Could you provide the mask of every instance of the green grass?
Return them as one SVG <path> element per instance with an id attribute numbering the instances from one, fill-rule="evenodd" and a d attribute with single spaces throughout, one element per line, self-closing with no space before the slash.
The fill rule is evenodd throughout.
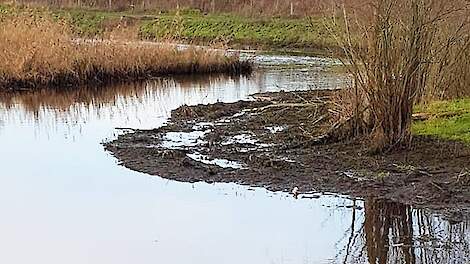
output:
<path id="1" fill-rule="evenodd" d="M 231 46 L 248 46 L 262 48 L 299 48 L 324 49 L 336 46 L 334 39 L 326 27 L 330 20 L 323 18 L 305 18 L 301 19 L 281 18 L 259 18 L 259 19 L 243 17 L 227 14 L 214 14 L 206 15 L 195 13 L 185 13 L 181 14 L 170 14 L 160 15 L 157 20 L 145 23 L 141 27 L 141 36 L 145 38 L 154 39 L 163 39 L 168 38 L 202 43 L 217 42 L 227 43 Z"/>
<path id="2" fill-rule="evenodd" d="M 414 122 L 412 128 L 414 135 L 421 135 L 434 136 L 446 139 L 462 141 L 470 145 L 470 99 L 466 99 L 462 99 L 449 101 L 439 101 L 430 103 L 429 105 L 416 107 L 415 112 L 424 113 L 428 114 L 431 117 L 427 120 Z"/>
<path id="3" fill-rule="evenodd" d="M 11 12 L 11 8 L 10 7 L 6 5 L 1 5 L 0 3 L 0 15 L 7 14 L 10 12 Z"/>
<path id="4" fill-rule="evenodd" d="M 54 16 L 64 19 L 70 23 L 74 32 L 75 33 L 80 36 L 88 36 L 88 37 L 101 35 L 104 31 L 103 23 L 105 20 L 113 18 L 110 13 L 107 13 L 95 11 L 71 10 L 56 10 L 52 12 Z"/>
<path id="5" fill-rule="evenodd" d="M 336 47 L 336 42 L 331 33 L 327 30 L 327 26 L 331 23 L 330 19 L 321 17 L 311 18 L 252 18 L 229 14 L 212 14 L 206 15 L 194 10 L 185 10 L 178 12 L 163 13 L 155 11 L 148 11 L 144 13 L 135 13 L 131 11 L 106 11 L 83 9 L 36 9 L 37 11 L 46 13 L 69 22 L 74 33 L 81 37 L 91 37 L 103 35 L 109 25 L 117 25 L 122 16 L 133 17 L 142 38 L 155 40 L 170 39 L 183 42 L 188 42 L 200 44 L 224 43 L 232 47 L 243 47 L 247 46 L 269 50 L 276 50 L 290 48 L 305 50 L 323 50 Z M 0 5 L 0 13 L 13 13 L 22 10 L 6 5 Z"/>

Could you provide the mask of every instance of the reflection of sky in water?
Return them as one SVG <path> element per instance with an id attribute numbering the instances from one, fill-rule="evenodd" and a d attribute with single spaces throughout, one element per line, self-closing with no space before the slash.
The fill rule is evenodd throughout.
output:
<path id="1" fill-rule="evenodd" d="M 103 90 L 56 92 L 46 91 L 37 93 L 2 97 L 0 104 L 0 162 L 1 166 L 0 187 L 0 263 L 7 263 L 170 263 L 329 263 L 337 257 L 343 259 L 350 232 L 352 209 L 338 206 L 353 204 L 350 200 L 327 196 L 311 200 L 307 199 L 295 200 L 286 194 L 266 192 L 262 189 L 250 190 L 246 187 L 230 184 L 179 183 L 134 172 L 116 165 L 115 159 L 105 152 L 99 142 L 115 136 L 116 128 L 152 128 L 163 124 L 168 119 L 169 111 L 183 104 L 212 103 L 218 101 L 231 102 L 246 98 L 253 93 L 283 89 L 288 90 L 297 88 L 308 89 L 310 83 L 337 86 L 336 77 L 309 66 L 310 70 L 267 67 L 248 78 L 203 77 L 196 80 L 170 79 L 151 81 L 143 85 L 118 86 Z M 354 233 L 360 232 L 364 217 L 364 210 L 357 210 Z"/>

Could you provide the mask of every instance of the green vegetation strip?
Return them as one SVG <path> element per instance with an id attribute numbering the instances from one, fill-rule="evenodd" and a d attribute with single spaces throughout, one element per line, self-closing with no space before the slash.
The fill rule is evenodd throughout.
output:
<path id="1" fill-rule="evenodd" d="M 433 102 L 425 106 L 418 106 L 415 112 L 427 114 L 428 118 L 423 121 L 415 121 L 412 128 L 415 135 L 423 135 L 434 136 L 446 139 L 462 141 L 470 145 L 470 98 L 466 99 L 462 99 L 449 101 L 441 101 Z"/>
<path id="2" fill-rule="evenodd" d="M 254 48 L 275 49 L 295 48 L 299 49 L 322 50 L 336 47 L 334 28 L 330 19 L 323 17 L 291 18 L 270 18 L 266 17 L 260 18 L 245 17 L 231 14 L 203 14 L 196 10 L 187 10 L 165 13 L 154 11 L 148 11 L 144 13 L 135 13 L 131 11 L 111 12 L 97 10 L 75 9 L 35 9 L 35 11 L 47 13 L 67 21 L 71 24 L 75 34 L 85 37 L 99 36 L 111 28 L 122 24 L 135 26 L 140 36 L 145 39 L 164 40 L 168 39 L 201 44 L 208 44 L 221 43 L 243 48 L 247 46 Z M 13 13 L 22 10 L 5 5 L 0 5 L 0 14 Z"/>
<path id="3" fill-rule="evenodd" d="M 323 49 L 336 46 L 332 32 L 328 29 L 332 27 L 328 18 L 304 18 L 300 19 L 282 18 L 249 18 L 226 14 L 215 14 L 205 15 L 197 13 L 172 14 L 161 15 L 155 20 L 144 23 L 141 28 L 141 35 L 146 38 L 174 38 L 189 41 L 207 42 L 218 41 L 232 45 L 236 44 L 267 48 L 284 48 L 288 47 L 301 48 Z"/>

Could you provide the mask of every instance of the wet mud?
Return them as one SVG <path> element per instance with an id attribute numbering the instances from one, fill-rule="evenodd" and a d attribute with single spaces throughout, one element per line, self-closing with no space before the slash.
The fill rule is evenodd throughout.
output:
<path id="1" fill-rule="evenodd" d="M 174 110 L 167 125 L 154 130 L 134 130 L 119 136 L 116 140 L 104 143 L 105 149 L 112 153 L 122 165 L 130 169 L 174 180 L 188 182 L 232 182 L 246 185 L 264 187 L 270 190 L 291 192 L 297 186 L 300 198 L 314 199 L 324 192 L 332 192 L 365 198 L 369 197 L 402 203 L 418 208 L 430 208 L 446 215 L 451 222 L 459 222 L 470 217 L 470 148 L 461 143 L 426 137 L 415 137 L 410 149 L 395 151 L 380 155 L 373 155 L 368 152 L 367 142 L 359 140 L 345 142 L 319 143 L 318 138 L 330 127 L 328 101 L 331 91 L 305 91 L 256 94 L 251 100 L 232 103 L 219 103 L 208 105 L 184 106 Z"/>

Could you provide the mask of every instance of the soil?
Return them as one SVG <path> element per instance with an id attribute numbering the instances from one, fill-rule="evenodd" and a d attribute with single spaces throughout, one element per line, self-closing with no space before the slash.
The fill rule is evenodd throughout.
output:
<path id="1" fill-rule="evenodd" d="M 305 92 L 287 92 L 256 94 L 251 101 L 241 101 L 234 103 L 218 103 L 209 105 L 183 106 L 173 111 L 171 119 L 166 126 L 151 130 L 137 130 L 120 136 L 115 140 L 104 144 L 106 149 L 112 153 L 122 164 L 130 169 L 174 180 L 188 182 L 228 182 L 263 187 L 275 191 L 290 191 L 297 187 L 304 197 L 314 197 L 321 192 L 332 192 L 359 197 L 374 197 L 412 205 L 418 208 L 429 208 L 447 213 L 452 221 L 458 222 L 470 217 L 470 148 L 462 143 L 427 137 L 414 137 L 410 149 L 400 149 L 384 154 L 370 154 L 366 140 L 353 140 L 345 142 L 319 143 L 318 138 L 330 127 L 328 98 L 332 93 L 327 91 L 309 91 Z"/>

